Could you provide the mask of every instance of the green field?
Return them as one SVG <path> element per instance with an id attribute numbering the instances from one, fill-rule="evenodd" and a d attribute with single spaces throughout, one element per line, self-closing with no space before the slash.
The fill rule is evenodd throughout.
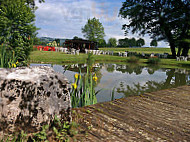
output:
<path id="1" fill-rule="evenodd" d="M 170 48 L 150 48 L 146 47 L 148 48 L 99 48 L 99 50 L 108 51 L 109 50 L 110 51 L 119 52 L 123 52 L 127 51 L 132 52 L 142 53 L 142 52 L 146 54 L 157 53 L 161 53 L 159 54 L 163 53 L 167 53 L 171 54 L 171 52 Z"/>
<path id="2" fill-rule="evenodd" d="M 42 63 L 40 62 L 49 63 L 54 63 L 58 64 L 67 63 L 74 63 L 85 62 L 87 58 L 87 54 L 80 53 L 80 55 L 77 55 L 65 54 L 61 52 L 42 51 L 33 51 L 30 56 L 30 62 L 37 63 Z M 126 60 L 126 58 L 121 57 L 117 56 L 101 55 L 94 55 L 94 57 L 95 61 L 99 61 L 102 62 L 107 61 L 114 62 L 125 62 Z"/>
<path id="3" fill-rule="evenodd" d="M 42 51 L 33 51 L 30 56 L 30 63 L 43 63 L 60 64 L 64 64 L 79 63 L 83 63 L 85 62 L 87 58 L 87 54 L 73 55 L 69 54 L 65 54 L 61 52 Z M 123 57 L 107 55 L 95 55 L 93 56 L 96 62 L 100 62 L 121 63 L 127 63 L 127 59 L 128 61 L 129 57 Z M 161 59 L 160 65 L 166 67 L 174 67 L 176 68 L 181 67 L 186 68 L 190 68 L 190 61 L 184 62 L 186 61 L 177 61 L 174 59 Z M 139 64 L 143 64 L 145 65 L 147 63 L 147 59 L 140 59 L 139 62 Z"/>

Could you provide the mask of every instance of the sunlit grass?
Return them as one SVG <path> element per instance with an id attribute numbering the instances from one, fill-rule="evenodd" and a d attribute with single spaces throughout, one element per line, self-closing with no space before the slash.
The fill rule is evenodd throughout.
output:
<path id="1" fill-rule="evenodd" d="M 126 52 L 124 51 L 133 52 L 142 53 L 142 52 L 146 54 L 157 53 L 161 53 L 159 54 L 163 53 L 167 53 L 171 54 L 171 49 L 169 48 L 155 48 L 151 47 L 153 48 L 99 48 L 99 50 L 109 51 L 107 50 L 111 51 L 118 52 Z"/>
<path id="2" fill-rule="evenodd" d="M 43 63 L 60 64 L 64 64 L 81 63 L 85 63 L 88 56 L 87 54 L 74 55 L 61 53 L 62 52 L 41 51 L 32 51 L 30 57 L 30 63 Z M 127 63 L 127 61 L 129 58 L 130 57 L 125 57 L 106 55 L 94 55 L 94 58 L 95 62 L 100 62 L 121 63 Z M 190 61 L 184 62 L 186 61 L 176 61 L 176 59 L 161 59 L 160 63 L 159 64 L 161 65 L 173 67 L 177 67 L 190 68 Z M 146 64 L 148 61 L 148 59 L 140 59 L 138 63 L 141 64 Z"/>

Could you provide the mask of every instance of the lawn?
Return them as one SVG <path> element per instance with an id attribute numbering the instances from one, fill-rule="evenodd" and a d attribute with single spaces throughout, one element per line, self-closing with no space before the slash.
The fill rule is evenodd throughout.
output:
<path id="1" fill-rule="evenodd" d="M 148 48 L 99 48 L 99 50 L 108 51 L 109 50 L 110 51 L 119 52 L 123 52 L 127 51 L 132 52 L 142 53 L 142 52 L 146 54 L 157 53 L 161 53 L 159 54 L 163 53 L 167 53 L 171 54 L 171 52 L 170 48 L 150 48 L 146 47 Z"/>
<path id="2" fill-rule="evenodd" d="M 80 53 L 80 55 L 77 55 L 65 54 L 61 52 L 42 51 L 33 51 L 30 56 L 30 62 L 37 63 L 42 63 L 40 62 L 49 63 L 54 63 L 59 64 L 66 63 L 85 62 L 87 58 L 87 54 Z M 105 61 L 118 62 L 122 62 L 126 61 L 126 58 L 117 56 L 101 55 L 94 55 L 94 57 L 95 61 L 99 61 L 101 62 Z"/>
<path id="3" fill-rule="evenodd" d="M 30 56 L 30 63 L 44 63 L 61 64 L 79 63 L 83 63 L 85 62 L 87 58 L 87 54 L 73 55 L 69 54 L 65 54 L 61 52 L 42 51 L 41 51 L 33 51 Z M 117 62 L 123 63 L 127 63 L 127 59 L 128 61 L 129 57 L 123 57 L 107 55 L 95 55 L 93 56 L 96 62 L 102 62 L 119 63 Z M 168 67 L 172 66 L 173 67 L 177 67 L 190 68 L 190 61 L 184 62 L 186 61 L 177 61 L 174 59 L 161 59 L 160 65 Z M 147 63 L 147 59 L 140 59 L 139 62 L 141 64 L 145 64 Z"/>

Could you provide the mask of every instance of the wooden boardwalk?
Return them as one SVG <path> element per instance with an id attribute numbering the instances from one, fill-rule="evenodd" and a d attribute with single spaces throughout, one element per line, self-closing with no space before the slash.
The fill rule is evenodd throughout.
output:
<path id="1" fill-rule="evenodd" d="M 74 121 L 78 122 L 80 125 L 80 133 L 77 137 L 77 141 L 90 141 L 97 142 L 101 141 L 110 142 L 135 142 L 143 141 L 160 142 L 164 141 L 179 142 L 190 142 L 190 86 L 184 86 L 176 88 L 163 90 L 151 93 L 146 93 L 141 96 L 125 98 L 126 99 L 121 99 L 110 102 L 100 103 L 95 105 L 89 106 L 82 108 L 74 109 L 72 113 Z"/>

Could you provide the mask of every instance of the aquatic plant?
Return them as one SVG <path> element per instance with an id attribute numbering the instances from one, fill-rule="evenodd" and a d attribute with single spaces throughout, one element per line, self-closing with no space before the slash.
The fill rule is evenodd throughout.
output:
<path id="1" fill-rule="evenodd" d="M 89 54 L 87 60 L 87 70 L 85 74 L 82 74 L 80 70 L 79 73 L 80 74 L 75 74 L 74 79 L 75 77 L 75 81 L 72 85 L 72 88 L 70 92 L 71 96 L 71 103 L 73 108 L 86 106 L 89 105 L 96 104 L 97 102 L 97 100 L 96 95 L 102 90 L 96 91 L 95 90 L 95 85 L 97 82 L 98 78 L 95 73 L 92 72 L 93 59 L 92 54 Z"/>
<path id="2" fill-rule="evenodd" d="M 111 101 L 114 101 L 115 99 L 115 88 L 116 88 L 115 86 L 112 90 L 111 95 Z"/>
<path id="3" fill-rule="evenodd" d="M 73 108 L 77 107 L 81 107 L 89 105 L 96 104 L 97 102 L 96 94 L 100 91 L 100 90 L 96 92 L 94 87 L 98 79 L 95 73 L 94 75 L 90 70 L 88 66 L 87 68 L 87 72 L 84 74 L 81 73 L 81 70 L 79 74 L 75 74 L 75 75 L 75 81 L 72 85 L 72 88 L 70 93 L 71 95 L 71 103 Z M 80 76 L 78 77 L 76 77 L 76 76 Z"/>
<path id="4" fill-rule="evenodd" d="M 127 61 L 127 62 L 132 63 L 138 63 L 139 62 L 139 58 L 138 58 L 135 56 L 131 56 Z"/>
<path id="5" fill-rule="evenodd" d="M 156 57 L 152 57 L 148 59 L 148 63 L 151 64 L 158 64 L 160 62 L 160 58 Z"/>

